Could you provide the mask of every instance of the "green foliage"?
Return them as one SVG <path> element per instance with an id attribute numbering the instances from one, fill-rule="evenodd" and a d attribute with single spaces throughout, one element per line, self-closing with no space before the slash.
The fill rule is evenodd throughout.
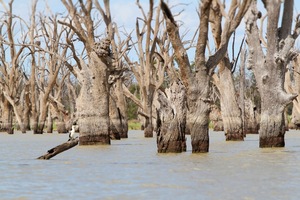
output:
<path id="1" fill-rule="evenodd" d="M 127 100 L 127 115 L 129 120 L 136 119 L 137 119 L 137 115 L 138 107 L 132 100 L 128 99 Z M 140 99 L 140 91 L 139 93 L 140 89 L 139 86 L 136 84 L 132 84 L 131 86 L 130 84 L 129 91 L 133 94 L 139 99 Z"/>
<path id="2" fill-rule="evenodd" d="M 141 128 L 141 123 L 136 120 L 129 120 L 128 123 L 128 129 L 131 130 L 140 130 Z"/>

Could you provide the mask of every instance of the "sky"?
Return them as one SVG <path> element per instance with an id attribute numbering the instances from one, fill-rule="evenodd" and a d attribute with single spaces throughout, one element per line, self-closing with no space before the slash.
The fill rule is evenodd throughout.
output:
<path id="1" fill-rule="evenodd" d="M 199 24 L 199 19 L 197 14 L 197 10 L 199 5 L 199 0 L 169 0 L 171 6 L 178 5 L 172 8 L 172 13 L 177 13 L 182 10 L 183 10 L 180 15 L 175 17 L 175 20 L 177 21 L 184 22 L 180 29 L 182 33 L 183 32 L 189 31 L 185 38 L 190 40 L 193 36 Z M 128 33 L 135 29 L 136 16 L 141 16 L 141 13 L 136 4 L 136 0 L 110 0 L 111 8 L 111 12 L 113 21 L 115 21 L 121 29 L 124 28 Z M 48 9 L 46 9 L 46 4 L 50 7 L 53 13 L 54 12 L 62 13 L 66 10 L 60 0 L 39 0 L 37 10 L 47 15 L 50 13 Z M 20 16 L 25 19 L 29 18 L 31 10 L 31 0 L 15 0 L 13 6 L 14 13 Z M 240 43 L 244 35 L 244 22 L 242 22 L 240 26 L 236 32 L 236 43 L 235 52 L 239 50 Z M 146 13 L 148 9 L 149 0 L 140 0 L 140 2 L 144 8 Z M 299 13 L 300 9 L 300 4 L 295 3 L 295 16 Z M 0 3 L 0 13 L 4 10 Z M 189 52 L 190 57 L 193 57 L 194 52 Z M 230 0 L 225 0 L 228 2 L 226 7 L 229 7 Z M 159 0 L 154 0 L 156 6 L 159 2 Z M 102 0 L 99 0 L 100 4 L 103 5 Z M 7 3 L 10 0 L 2 0 Z M 229 53 L 231 53 L 231 46 L 229 49 Z M 262 5 L 259 6 L 263 9 Z"/>

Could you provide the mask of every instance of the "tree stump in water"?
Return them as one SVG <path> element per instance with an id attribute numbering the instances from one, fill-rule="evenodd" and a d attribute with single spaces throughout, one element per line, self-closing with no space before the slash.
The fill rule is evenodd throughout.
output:
<path id="1" fill-rule="evenodd" d="M 79 143 L 79 139 L 77 138 L 73 139 L 72 139 L 51 149 L 47 151 L 47 153 L 46 154 L 39 157 L 36 159 L 41 159 L 48 160 L 53 157 L 60 153 L 61 153 L 75 146 Z"/>
<path id="2" fill-rule="evenodd" d="M 174 81 L 170 88 L 166 89 L 166 92 L 158 91 L 158 100 L 160 103 L 160 107 L 157 111 L 157 141 L 158 153 L 171 153 L 169 152 L 178 153 L 186 151 L 186 140 L 185 136 L 186 118 L 186 95 L 185 88 L 180 81 L 176 82 Z"/>

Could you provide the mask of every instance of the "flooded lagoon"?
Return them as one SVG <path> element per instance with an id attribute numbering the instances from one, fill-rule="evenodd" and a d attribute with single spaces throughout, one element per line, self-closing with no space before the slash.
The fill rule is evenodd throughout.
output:
<path id="1" fill-rule="evenodd" d="M 0 199 L 114 199 L 231 199 L 300 199 L 300 131 L 290 131 L 286 133 L 286 147 L 274 149 L 258 149 L 258 135 L 247 135 L 244 142 L 226 142 L 223 133 L 210 131 L 210 152 L 206 154 L 191 154 L 190 136 L 187 136 L 187 152 L 179 154 L 156 154 L 156 138 L 143 138 L 143 131 L 129 131 L 129 138 L 118 141 L 112 141 L 111 146 L 77 146 L 56 156 L 50 160 L 37 160 L 36 158 L 46 153 L 49 149 L 68 140 L 68 134 L 51 134 L 35 135 L 31 133 L 23 134 L 17 132 L 13 135 L 8 135 L 0 132 Z"/>

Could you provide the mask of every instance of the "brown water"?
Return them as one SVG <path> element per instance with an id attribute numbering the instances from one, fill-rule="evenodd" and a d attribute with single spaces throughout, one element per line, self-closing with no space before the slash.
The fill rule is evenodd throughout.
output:
<path id="1" fill-rule="evenodd" d="M 210 131 L 210 152 L 206 154 L 199 154 L 195 155 L 191 153 L 190 139 L 188 135 L 188 151 L 180 154 L 157 154 L 155 138 L 143 138 L 142 131 L 130 131 L 129 138 L 119 141 L 112 141 L 112 145 L 108 146 L 89 147 L 77 146 L 49 160 L 36 160 L 35 158 L 45 153 L 49 149 L 67 140 L 67 135 L 52 134 L 34 135 L 32 133 L 8 135 L 4 133 L 0 133 L 0 199 L 133 199 L 218 199 L 222 200 L 243 199 L 247 200 L 254 199 L 300 199 L 300 132 L 294 131 L 286 132 L 286 147 L 274 149 L 258 149 L 258 135 L 248 135 L 244 142 L 225 142 L 223 133 Z"/>

